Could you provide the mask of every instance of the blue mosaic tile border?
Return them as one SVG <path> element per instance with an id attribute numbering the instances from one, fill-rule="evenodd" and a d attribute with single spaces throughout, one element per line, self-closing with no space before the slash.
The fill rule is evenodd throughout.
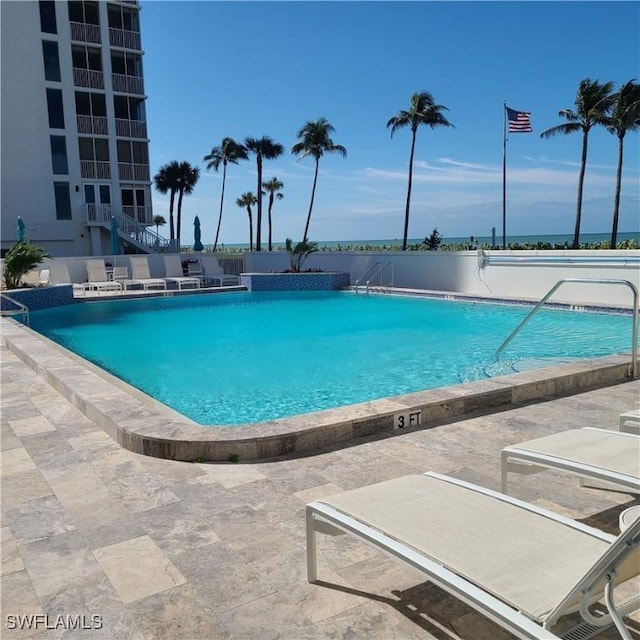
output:
<path id="1" fill-rule="evenodd" d="M 307 290 L 331 290 L 340 289 L 350 286 L 350 274 L 346 272 L 314 272 L 312 273 L 247 273 L 241 274 L 241 285 L 245 286 L 248 291 L 278 291 Z"/>
<path id="2" fill-rule="evenodd" d="M 76 303 L 73 293 L 73 285 L 69 284 L 58 285 L 32 288 L 16 289 L 3 292 L 7 297 L 24 305 L 31 311 L 39 310 L 52 307 Z M 1 310 L 12 310 L 16 308 L 13 304 L 3 296 Z"/>

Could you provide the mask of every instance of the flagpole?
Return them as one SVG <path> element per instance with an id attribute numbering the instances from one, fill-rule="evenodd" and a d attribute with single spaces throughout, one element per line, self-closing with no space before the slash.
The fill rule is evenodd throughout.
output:
<path id="1" fill-rule="evenodd" d="M 502 246 L 503 250 L 506 249 L 506 160 L 507 138 L 507 121 L 506 100 L 503 103 L 503 177 L 502 196 L 503 200 L 502 215 L 502 227 L 503 235 Z"/>

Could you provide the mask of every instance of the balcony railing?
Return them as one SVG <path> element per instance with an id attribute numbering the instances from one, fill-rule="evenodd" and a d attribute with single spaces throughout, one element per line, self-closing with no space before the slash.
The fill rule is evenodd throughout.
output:
<path id="1" fill-rule="evenodd" d="M 147 127 L 146 122 L 126 119 L 116 119 L 116 135 L 119 137 L 123 137 L 147 139 Z"/>
<path id="2" fill-rule="evenodd" d="M 74 86 L 87 88 L 104 90 L 104 79 L 103 72 L 99 71 L 81 68 L 73 68 L 74 82 Z"/>
<path id="3" fill-rule="evenodd" d="M 88 225 L 99 224 L 103 226 L 110 226 L 112 216 L 116 218 L 120 234 L 124 237 L 128 236 L 132 241 L 145 246 L 152 251 L 165 251 L 168 244 L 167 240 L 147 227 L 152 224 L 152 214 L 151 207 L 123 207 L 122 213 L 115 211 L 110 204 L 85 204 Z M 143 214 L 146 218 L 144 223 L 132 217 L 131 213 L 139 216 Z"/>
<path id="4" fill-rule="evenodd" d="M 146 164 L 140 164 L 118 163 L 119 180 L 150 182 L 150 175 L 149 166 Z"/>
<path id="5" fill-rule="evenodd" d="M 112 76 L 113 90 L 117 92 L 127 93 L 140 95 L 144 95 L 144 83 L 142 77 L 118 74 L 113 73 Z"/>
<path id="6" fill-rule="evenodd" d="M 124 215 L 142 224 L 149 225 L 153 224 L 153 215 L 151 207 L 132 205 L 124 205 L 122 208 Z"/>
<path id="7" fill-rule="evenodd" d="M 111 163 L 102 161 L 93 161 L 81 160 L 81 177 L 91 179 L 111 179 L 110 164 Z"/>
<path id="8" fill-rule="evenodd" d="M 100 26 L 92 24 L 77 22 L 70 22 L 71 32 L 71 38 L 72 40 L 96 44 L 101 44 Z"/>
<path id="9" fill-rule="evenodd" d="M 115 47 L 138 50 L 141 50 L 141 36 L 139 32 L 113 28 L 109 28 L 110 45 Z"/>
<path id="10" fill-rule="evenodd" d="M 108 129 L 107 118 L 103 116 L 98 116 L 82 115 L 78 114 L 76 117 L 77 121 L 78 132 L 81 134 L 85 134 L 108 135 Z"/>

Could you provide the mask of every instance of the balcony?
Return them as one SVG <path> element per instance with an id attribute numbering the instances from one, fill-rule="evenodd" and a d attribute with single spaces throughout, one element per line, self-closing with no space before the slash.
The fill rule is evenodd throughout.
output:
<path id="1" fill-rule="evenodd" d="M 150 182 L 150 172 L 148 164 L 140 164 L 118 163 L 119 180 L 124 181 L 129 181 Z"/>
<path id="2" fill-rule="evenodd" d="M 146 122 L 126 119 L 116 119 L 116 136 L 121 137 L 147 139 L 147 127 Z"/>
<path id="3" fill-rule="evenodd" d="M 103 116 L 78 115 L 76 116 L 77 122 L 78 133 L 85 134 L 108 135 L 108 129 L 107 118 Z"/>
<path id="4" fill-rule="evenodd" d="M 113 91 L 118 92 L 140 95 L 144 95 L 144 83 L 142 77 L 133 76 L 118 74 L 112 74 Z"/>
<path id="5" fill-rule="evenodd" d="M 91 179 L 104 179 L 109 180 L 111 179 L 110 162 L 81 160 L 81 177 Z"/>
<path id="6" fill-rule="evenodd" d="M 112 212 L 111 204 L 103 204 L 89 203 L 85 205 L 87 214 L 87 222 L 92 223 L 106 223 L 110 224 L 111 220 Z"/>
<path id="7" fill-rule="evenodd" d="M 121 208 L 124 215 L 129 217 L 141 224 L 148 225 L 153 224 L 153 213 L 151 207 L 132 205 L 128 206 L 126 205 Z"/>
<path id="8" fill-rule="evenodd" d="M 71 32 L 71 38 L 73 41 L 77 41 L 95 44 L 101 44 L 100 26 L 92 24 L 76 22 L 70 22 Z"/>
<path id="9" fill-rule="evenodd" d="M 95 89 L 104 90 L 104 76 L 102 71 L 99 71 L 82 68 L 74 68 L 73 67 L 74 86 Z"/>
<path id="10" fill-rule="evenodd" d="M 139 32 L 125 30 L 113 28 L 109 28 L 109 32 L 110 46 L 136 50 L 141 50 L 141 37 Z"/>

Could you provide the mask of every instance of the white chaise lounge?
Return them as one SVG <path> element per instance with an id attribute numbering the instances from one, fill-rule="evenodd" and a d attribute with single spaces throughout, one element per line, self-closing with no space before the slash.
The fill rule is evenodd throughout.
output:
<path id="1" fill-rule="evenodd" d="M 129 259 L 132 272 L 132 279 L 136 281 L 137 284 L 141 284 L 144 290 L 155 289 L 166 289 L 166 281 L 161 278 L 151 278 L 148 262 L 146 256 L 133 256 Z"/>
<path id="2" fill-rule="evenodd" d="M 163 256 L 165 267 L 165 275 L 163 279 L 168 283 L 175 284 L 180 291 L 183 287 L 194 288 L 200 288 L 201 283 L 199 277 L 187 277 L 183 275 L 182 265 L 179 254 L 168 254 Z"/>
<path id="3" fill-rule="evenodd" d="M 84 292 L 94 290 L 97 292 L 102 291 L 109 291 L 122 292 L 122 287 L 120 283 L 109 279 L 106 270 L 106 266 L 104 260 L 100 259 L 91 259 L 85 261 L 87 276 L 87 281 L 81 285 Z"/>
<path id="4" fill-rule="evenodd" d="M 528 475 L 551 468 L 564 471 L 585 478 L 607 481 L 629 490 L 640 493 L 640 436 L 631 433 L 586 427 L 557 433 L 507 447 L 502 450 L 502 492 L 508 493 L 508 476 L 510 472 Z"/>
<path id="5" fill-rule="evenodd" d="M 519 638 L 541 640 L 559 638 L 553 631 L 562 616 L 580 610 L 584 622 L 576 631 L 581 634 L 586 627 L 598 628 L 614 624 L 622 633 L 627 631 L 621 618 L 640 606 L 640 595 L 617 605 L 612 602 L 614 586 L 635 577 L 640 571 L 640 518 L 617 537 L 501 493 L 435 473 L 421 475 L 407 476 L 334 495 L 308 504 L 306 510 L 308 580 L 317 582 L 317 533 L 336 535 L 350 533 L 427 575 L 429 579 Z M 605 593 L 606 613 L 594 614 L 588 607 Z"/>

